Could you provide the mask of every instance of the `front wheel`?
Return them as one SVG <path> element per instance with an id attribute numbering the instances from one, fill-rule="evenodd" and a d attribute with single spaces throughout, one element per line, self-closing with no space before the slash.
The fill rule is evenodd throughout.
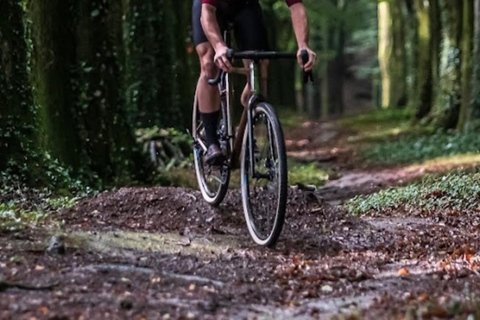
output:
<path id="1" fill-rule="evenodd" d="M 248 133 L 248 127 L 244 137 L 241 158 L 241 185 L 243 206 L 249 233 L 257 244 L 272 247 L 276 244 L 284 225 L 287 197 L 287 164 L 285 143 L 282 129 L 273 107 L 269 104 L 262 102 L 255 106 L 252 117 L 252 137 Z"/>
<path id="2" fill-rule="evenodd" d="M 226 164 L 219 166 L 210 166 L 205 163 L 204 159 L 206 142 L 205 141 L 205 131 L 200 116 L 197 95 L 195 95 L 193 110 L 192 134 L 195 141 L 194 150 L 193 149 L 196 175 L 199 187 L 203 197 L 206 202 L 213 206 L 218 206 L 223 200 L 227 192 L 230 178 L 230 169 Z M 223 137 L 227 136 L 225 122 L 223 119 L 219 124 L 218 131 L 219 137 Z M 227 139 L 221 139 L 220 145 L 225 155 L 229 155 L 229 147 Z"/>

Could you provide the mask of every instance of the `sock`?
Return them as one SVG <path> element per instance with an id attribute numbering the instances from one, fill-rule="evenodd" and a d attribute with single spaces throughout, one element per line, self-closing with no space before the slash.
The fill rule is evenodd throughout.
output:
<path id="1" fill-rule="evenodd" d="M 211 144 L 218 143 L 217 128 L 218 118 L 220 114 L 220 110 L 215 112 L 209 113 L 201 113 L 201 118 L 203 122 L 205 130 L 206 136 L 206 140 L 207 146 L 210 146 Z"/>

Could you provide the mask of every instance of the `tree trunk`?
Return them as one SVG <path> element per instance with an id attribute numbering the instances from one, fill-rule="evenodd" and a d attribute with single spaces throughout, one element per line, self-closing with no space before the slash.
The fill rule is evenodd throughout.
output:
<path id="1" fill-rule="evenodd" d="M 77 98 L 76 110 L 79 123 L 82 148 L 88 156 L 88 167 L 104 181 L 111 182 L 115 179 L 124 179 L 129 180 L 130 175 L 138 161 L 133 134 L 125 119 L 123 94 L 124 83 L 121 75 L 123 42 L 119 35 L 122 28 L 122 4 L 115 0 L 79 0 L 77 4 L 76 54 L 78 63 Z"/>
<path id="2" fill-rule="evenodd" d="M 433 109 L 434 100 L 437 95 L 440 81 L 440 60 L 441 54 L 442 28 L 441 18 L 439 4 L 439 0 L 429 0 L 430 10 L 429 9 L 430 27 L 431 45 L 432 67 L 432 107 Z"/>
<path id="3" fill-rule="evenodd" d="M 472 82 L 473 94 L 472 105 L 470 117 L 470 122 L 469 126 L 476 129 L 480 128 L 480 0 L 475 0 L 474 19 L 474 34 L 473 41 L 474 53 L 472 58 L 473 72 Z"/>
<path id="4" fill-rule="evenodd" d="M 175 56 L 176 50 L 175 36 L 185 40 L 175 26 L 176 14 L 169 14 L 173 11 L 172 0 L 151 1 L 135 0 L 128 0 L 125 13 L 126 45 L 127 50 L 126 59 L 127 103 L 129 107 L 136 115 L 134 120 L 137 127 L 148 127 L 157 126 L 164 127 L 179 126 L 182 122 L 181 112 L 178 107 L 178 100 L 175 99 L 178 82 L 175 76 L 177 67 L 180 63 L 180 57 Z M 183 79 L 179 84 L 183 85 Z M 177 7 L 181 4 L 177 3 Z"/>
<path id="5" fill-rule="evenodd" d="M 389 68 L 390 68 L 393 81 L 393 87 L 390 95 L 392 96 L 391 107 L 398 108 L 406 106 L 407 102 L 407 64 L 406 41 L 406 31 L 404 14 L 402 8 L 403 4 L 402 1 L 391 1 L 389 3 L 391 8 L 392 26 L 392 38 L 393 36 L 392 47 L 393 53 L 392 58 L 389 62 Z"/>
<path id="6" fill-rule="evenodd" d="M 463 0 L 463 28 L 461 44 L 462 52 L 461 74 L 462 80 L 461 84 L 462 88 L 461 93 L 461 104 L 457 128 L 461 130 L 465 129 L 468 119 L 469 113 L 471 112 L 472 92 L 472 68 L 473 40 L 473 30 L 474 8 L 472 0 Z"/>
<path id="7" fill-rule="evenodd" d="M 71 10 L 72 1 L 66 0 L 39 0 L 30 2 L 29 14 L 33 27 L 31 28 L 34 47 L 33 57 L 33 71 L 36 97 L 36 101 L 40 107 L 40 111 L 46 147 L 53 156 L 68 166 L 78 169 L 81 161 L 80 142 L 75 129 L 74 109 L 71 104 L 75 100 L 71 80 L 75 63 L 75 48 L 73 18 L 73 14 Z"/>
<path id="8" fill-rule="evenodd" d="M 27 175 L 31 179 L 34 174 L 30 168 L 36 168 L 33 159 L 37 153 L 35 139 L 36 129 L 31 87 L 28 80 L 27 67 L 27 47 L 25 39 L 24 13 L 20 1 L 16 0 L 1 0 L 0 5 L 0 122 L 0 171 L 6 173 L 21 174 Z M 2 174 L 0 181 L 4 178 Z"/>
<path id="9" fill-rule="evenodd" d="M 344 87 L 345 65 L 344 57 L 345 49 L 346 37 L 345 24 L 343 20 L 336 22 L 332 28 L 332 32 L 330 42 L 330 49 L 336 56 L 328 63 L 328 86 L 329 84 L 328 92 L 329 114 L 342 114 L 344 111 Z M 343 1 L 337 1 L 334 3 L 339 10 L 344 12 L 346 5 Z"/>
<path id="10" fill-rule="evenodd" d="M 418 90 L 418 74 L 417 70 L 418 62 L 418 20 L 416 16 L 416 12 L 414 2 L 414 0 L 404 0 L 400 2 L 400 9 L 404 19 L 405 44 L 403 48 L 405 56 L 405 73 L 406 93 L 405 104 L 412 108 L 415 104 Z"/>
<path id="11" fill-rule="evenodd" d="M 440 77 L 439 90 L 436 97 L 435 102 L 433 118 L 435 127 L 446 129 L 455 128 L 458 120 L 461 102 L 461 57 L 461 41 L 463 5 L 463 1 L 439 0 L 441 12 L 442 32 L 442 46 L 440 70 Z"/>
<path id="12" fill-rule="evenodd" d="M 382 81 L 382 91 L 381 98 L 382 102 L 381 104 L 382 108 L 389 108 L 392 104 L 392 99 L 391 95 L 392 85 L 392 78 L 391 71 L 389 67 L 389 61 L 392 60 L 392 27 L 391 22 L 392 20 L 390 6 L 388 2 L 384 1 L 378 3 L 378 8 L 379 50 L 378 55 Z"/>
<path id="13" fill-rule="evenodd" d="M 270 62 L 268 81 L 269 94 L 268 95 L 269 100 L 275 105 L 282 106 L 294 107 L 296 103 L 295 76 L 297 68 L 296 61 L 288 60 L 277 60 Z M 264 15 L 269 41 L 270 50 L 289 51 L 295 50 L 296 46 L 291 47 L 293 32 L 291 26 L 290 18 L 279 19 L 278 15 L 276 15 L 273 8 L 275 1 L 268 1 L 263 7 Z M 242 81 L 242 87 L 244 82 Z"/>
<path id="14" fill-rule="evenodd" d="M 432 41 L 430 34 L 431 27 L 429 11 L 430 3 L 426 2 L 423 0 L 415 0 L 415 8 L 417 20 L 417 65 L 416 69 L 417 77 L 417 91 L 412 103 L 415 111 L 415 119 L 416 121 L 420 120 L 430 112 L 432 105 L 432 83 L 433 79 L 432 62 L 433 62 Z"/>
<path id="15" fill-rule="evenodd" d="M 192 102 L 194 94 L 194 90 L 198 77 L 198 59 L 189 36 L 191 20 L 191 5 L 190 1 L 179 1 L 175 0 L 173 3 L 173 9 L 176 17 L 174 27 L 175 32 L 173 32 L 175 43 L 175 69 L 174 78 L 177 85 L 175 92 L 175 103 L 181 116 L 176 126 L 182 128 L 191 126 Z"/>

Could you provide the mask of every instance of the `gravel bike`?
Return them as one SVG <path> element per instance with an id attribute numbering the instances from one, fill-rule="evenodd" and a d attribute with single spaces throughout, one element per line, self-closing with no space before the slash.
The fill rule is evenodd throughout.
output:
<path id="1" fill-rule="evenodd" d="M 199 187 L 205 201 L 213 206 L 218 206 L 223 200 L 227 192 L 232 169 L 240 165 L 241 173 L 241 190 L 243 207 L 246 221 L 250 235 L 257 244 L 272 247 L 276 244 L 283 227 L 286 209 L 288 185 L 287 177 L 288 175 L 286 149 L 282 127 L 274 109 L 256 90 L 256 65 L 263 59 L 296 59 L 296 53 L 256 51 L 240 52 L 228 50 L 228 59 L 250 59 L 249 68 L 234 68 L 232 73 L 248 74 L 251 86 L 251 96 L 247 105 L 244 109 L 236 133 L 233 128 L 231 116 L 232 108 L 232 85 L 230 79 L 230 74 L 220 71 L 216 79 L 208 80 L 210 85 L 217 85 L 221 96 L 221 118 L 218 125 L 218 134 L 220 146 L 224 154 L 225 161 L 220 165 L 210 166 L 206 164 L 203 158 L 207 150 L 207 146 L 204 138 L 205 134 L 199 111 L 197 94 L 194 99 L 192 133 L 194 141 L 194 155 L 195 169 Z M 304 50 L 302 57 L 304 64 L 308 61 L 308 53 Z M 229 35 L 226 31 L 226 43 L 230 47 Z M 304 73 L 304 81 L 311 77 L 310 73 Z"/>

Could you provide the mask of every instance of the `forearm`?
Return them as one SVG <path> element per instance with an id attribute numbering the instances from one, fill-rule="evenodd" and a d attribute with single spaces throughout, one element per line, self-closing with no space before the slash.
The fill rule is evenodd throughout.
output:
<path id="1" fill-rule="evenodd" d="M 210 43 L 216 51 L 218 47 L 226 46 L 223 40 L 218 22 L 216 16 L 216 9 L 214 6 L 207 4 L 203 4 L 202 6 L 201 23 L 205 34 Z"/>
<path id="2" fill-rule="evenodd" d="M 308 40 L 309 36 L 308 31 L 309 30 L 308 23 L 308 18 L 305 7 L 303 3 L 298 3 L 290 7 L 292 23 L 297 42 L 299 48 L 303 48 L 308 47 Z"/>

